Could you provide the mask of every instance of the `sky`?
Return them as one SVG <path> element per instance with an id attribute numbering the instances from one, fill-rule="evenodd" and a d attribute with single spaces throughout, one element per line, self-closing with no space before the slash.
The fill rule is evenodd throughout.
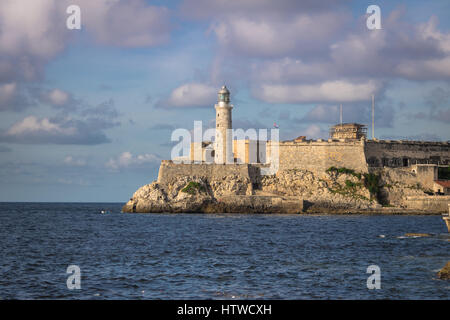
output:
<path id="1" fill-rule="evenodd" d="M 441 141 L 450 141 L 450 1 L 428 1 L 250 0 L 181 0 L 177 1 L 111 0 L 0 0 L 0 201 L 101 202 L 126 202 L 139 187 L 156 179 L 160 160 L 170 159 L 172 147 L 171 134 L 176 127 L 192 130 L 195 121 L 202 121 L 205 129 L 214 126 L 214 106 L 219 88 L 225 83 L 231 92 L 234 128 L 271 128 L 276 121 L 282 141 L 304 135 L 310 138 L 327 138 L 329 126 L 339 122 L 339 104 L 343 105 L 343 121 L 371 124 L 371 95 L 375 94 L 375 136 L 380 139 L 403 139 Z M 74 3 L 81 9 L 81 29 L 68 30 L 66 8 Z M 381 12 L 381 29 L 369 30 L 366 25 L 368 5 L 379 5 Z"/>

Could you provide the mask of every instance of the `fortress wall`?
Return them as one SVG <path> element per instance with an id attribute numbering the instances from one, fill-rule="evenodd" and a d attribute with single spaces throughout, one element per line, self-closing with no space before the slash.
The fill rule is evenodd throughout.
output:
<path id="1" fill-rule="evenodd" d="M 427 164 L 422 165 L 418 164 L 419 165 L 413 165 L 412 167 L 412 171 L 417 177 L 418 182 L 420 183 L 426 188 L 430 190 L 433 190 L 434 185 L 434 181 L 438 179 L 438 166 L 434 165 L 425 165 Z"/>
<path id="2" fill-rule="evenodd" d="M 294 142 L 280 142 L 279 148 L 280 154 L 279 163 L 280 161 L 280 169 L 284 170 L 289 169 L 304 169 L 321 174 L 326 170 L 332 166 L 339 167 L 345 167 L 360 172 L 368 172 L 368 167 L 366 163 L 364 152 L 364 144 L 360 141 L 345 142 L 335 141 L 330 142 L 326 141 L 316 141 Z"/>
<path id="3" fill-rule="evenodd" d="M 415 165 L 411 167 L 399 167 L 395 168 L 387 167 L 373 167 L 369 168 L 370 172 L 382 175 L 385 180 L 388 179 L 394 182 L 398 182 L 407 185 L 411 187 L 416 187 L 419 183 L 421 188 L 431 191 L 433 189 L 435 177 L 437 177 L 437 165 Z"/>
<path id="4" fill-rule="evenodd" d="M 178 164 L 174 163 L 170 160 L 163 160 L 161 163 L 158 175 L 158 183 L 174 183 L 182 176 L 188 176 L 203 177 L 209 179 L 220 179 L 225 178 L 231 175 L 239 175 L 245 178 L 251 179 L 254 178 L 255 173 L 255 169 L 251 169 L 249 164 L 235 164 L 231 165 L 219 164 Z"/>
<path id="5" fill-rule="evenodd" d="M 449 207 L 450 201 L 450 196 L 408 196 L 406 202 L 408 208 L 413 209 L 429 211 L 442 213 L 447 212 Z"/>
<path id="6" fill-rule="evenodd" d="M 370 140 L 365 142 L 365 151 L 367 162 L 370 167 L 394 167 L 409 166 L 417 163 L 420 164 L 450 164 L 450 144 L 446 142 L 432 142 L 406 141 Z"/>

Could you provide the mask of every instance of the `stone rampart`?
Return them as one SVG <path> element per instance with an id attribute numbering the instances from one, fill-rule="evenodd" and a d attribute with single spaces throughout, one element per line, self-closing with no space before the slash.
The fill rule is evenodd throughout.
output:
<path id="1" fill-rule="evenodd" d="M 370 167 L 405 167 L 417 164 L 450 164 L 450 144 L 447 142 L 436 142 L 408 141 L 400 140 L 396 141 L 384 140 L 367 140 L 365 144 L 364 150 L 367 162 Z"/>
<path id="2" fill-rule="evenodd" d="M 259 173 L 255 166 L 248 164 L 233 164 L 229 165 L 223 164 L 177 164 L 170 160 L 163 160 L 161 163 L 158 176 L 158 183 L 168 184 L 175 183 L 181 176 L 188 176 L 218 180 L 225 179 L 230 176 L 237 175 L 254 181 Z"/>
<path id="3" fill-rule="evenodd" d="M 448 211 L 448 206 L 450 202 L 450 196 L 408 196 L 406 200 L 407 208 L 412 209 L 422 210 L 432 212 L 438 212 L 442 213 Z"/>
<path id="4" fill-rule="evenodd" d="M 302 169 L 321 174 L 331 167 L 345 167 L 360 172 L 367 173 L 368 169 L 364 152 L 364 141 L 311 141 L 297 142 L 289 141 L 287 142 L 280 142 L 279 147 L 279 161 L 281 170 L 294 169 Z"/>

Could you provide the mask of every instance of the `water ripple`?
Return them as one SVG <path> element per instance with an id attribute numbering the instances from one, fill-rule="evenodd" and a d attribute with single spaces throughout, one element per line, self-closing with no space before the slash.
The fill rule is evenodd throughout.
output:
<path id="1" fill-rule="evenodd" d="M 446 299 L 450 298 L 448 282 L 436 279 L 436 273 L 449 259 L 449 237 L 439 216 L 362 216 L 280 215 L 120 214 L 120 204 L 86 204 L 0 203 L 0 299 L 330 299 Z M 367 290 L 367 265 L 376 264 L 381 268 L 382 290 Z M 81 290 L 68 290 L 66 268 L 73 263 L 81 268 Z M 427 238 L 402 237 L 407 231 L 434 234 Z M 104 209 L 111 214 L 99 214 Z"/>

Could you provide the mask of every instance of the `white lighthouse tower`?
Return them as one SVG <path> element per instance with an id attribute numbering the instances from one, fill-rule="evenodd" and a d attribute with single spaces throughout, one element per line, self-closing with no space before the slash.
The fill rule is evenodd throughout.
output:
<path id="1" fill-rule="evenodd" d="M 231 111 L 233 107 L 230 103 L 230 93 L 225 84 L 218 93 L 218 102 L 215 106 L 216 114 L 216 123 L 215 146 L 215 163 L 220 164 L 226 163 L 230 164 L 234 162 L 234 159 L 232 147 L 232 113 Z"/>

